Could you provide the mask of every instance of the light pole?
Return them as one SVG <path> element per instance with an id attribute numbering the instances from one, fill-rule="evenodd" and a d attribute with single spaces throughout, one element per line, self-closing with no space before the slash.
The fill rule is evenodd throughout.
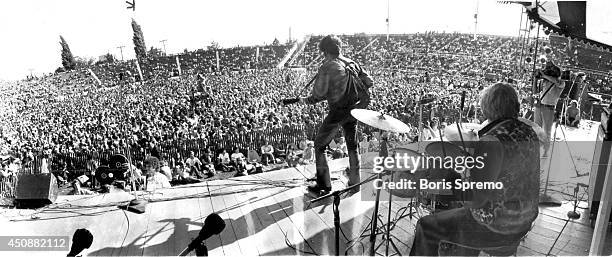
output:
<path id="1" fill-rule="evenodd" d="M 123 52 L 123 48 L 126 46 L 118 46 L 117 48 L 120 50 L 121 58 L 122 61 L 124 61 Z"/>

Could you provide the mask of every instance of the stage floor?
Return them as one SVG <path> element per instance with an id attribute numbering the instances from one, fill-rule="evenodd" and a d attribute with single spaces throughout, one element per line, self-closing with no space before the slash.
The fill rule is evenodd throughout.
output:
<path id="1" fill-rule="evenodd" d="M 314 167 L 310 165 L 242 177 L 181 186 L 162 190 L 141 196 L 150 200 L 143 215 L 121 210 L 116 206 L 133 199 L 132 195 L 124 192 L 101 195 L 77 196 L 60 196 L 55 204 L 36 210 L 0 209 L 0 236 L 71 236 L 77 228 L 87 228 L 94 236 L 93 244 L 84 254 L 91 256 L 159 256 L 178 255 L 199 232 L 206 216 L 216 211 L 226 222 L 227 226 L 221 234 L 210 238 L 206 242 L 211 255 L 305 255 L 309 254 L 334 255 L 334 234 L 332 201 L 329 199 L 310 205 L 313 196 L 305 191 L 305 180 L 314 175 Z M 573 209 L 569 201 L 558 207 L 540 207 L 540 213 L 533 228 L 519 247 L 517 255 L 588 255 L 592 232 L 585 209 L 578 209 L 582 214 L 581 219 L 567 221 L 566 211 Z M 369 247 L 368 237 L 358 238 L 367 227 L 373 210 L 374 202 L 361 200 L 362 194 L 372 193 L 364 191 L 342 199 L 340 205 L 341 225 L 342 231 L 340 243 L 341 254 L 363 255 Z M 393 243 L 388 254 L 407 255 L 410 249 L 418 216 L 428 214 L 424 209 L 420 209 L 415 218 L 406 217 L 399 220 L 392 232 Z M 10 252 L 10 256 L 65 256 L 67 252 Z M 394 201 L 391 205 L 392 217 L 402 212 L 408 201 Z M 330 161 L 331 170 L 343 170 L 347 165 L 347 158 Z M 386 222 L 389 205 L 385 200 L 378 211 Z M 608 237 L 606 254 L 612 254 L 612 238 Z M 341 179 L 334 181 L 334 188 L 342 188 L 345 181 Z M 386 245 L 381 244 L 377 252 L 385 255 Z M 566 130 L 566 136 L 571 137 L 573 133 L 583 135 L 577 131 Z M 377 245 L 382 242 L 382 237 L 378 236 Z"/>

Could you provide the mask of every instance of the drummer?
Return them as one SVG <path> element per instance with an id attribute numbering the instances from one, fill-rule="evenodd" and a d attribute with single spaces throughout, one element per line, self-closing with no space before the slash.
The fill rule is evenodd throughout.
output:
<path id="1" fill-rule="evenodd" d="M 441 212 L 421 218 L 417 223 L 414 241 L 410 255 L 438 255 L 439 242 L 444 241 L 474 249 L 518 246 L 520 240 L 529 230 L 538 213 L 539 175 L 539 143 L 537 135 L 530 126 L 518 120 L 520 104 L 517 93 L 509 83 L 497 83 L 484 89 L 481 96 L 481 104 L 484 116 L 491 122 L 478 131 L 480 144 L 476 145 L 475 156 L 484 156 L 484 167 L 471 169 L 470 182 L 503 182 L 503 189 L 469 190 L 471 197 L 464 207 Z M 478 255 L 478 250 L 474 251 L 473 255 Z"/>

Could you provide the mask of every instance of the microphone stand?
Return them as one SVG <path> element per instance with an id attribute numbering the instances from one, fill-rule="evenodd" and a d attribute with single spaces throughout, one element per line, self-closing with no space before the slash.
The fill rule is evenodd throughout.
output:
<path id="1" fill-rule="evenodd" d="M 340 210 L 339 212 L 340 197 L 341 195 L 350 191 L 364 184 L 374 180 L 376 178 L 381 178 L 381 172 L 377 175 L 372 175 L 367 179 L 359 183 L 346 188 L 341 190 L 334 191 L 328 194 L 315 199 L 311 200 L 311 203 L 315 203 L 330 197 L 334 197 L 333 202 L 334 223 L 335 231 L 335 257 L 340 255 L 339 243 L 340 239 Z M 372 217 L 375 218 L 377 217 Z"/>

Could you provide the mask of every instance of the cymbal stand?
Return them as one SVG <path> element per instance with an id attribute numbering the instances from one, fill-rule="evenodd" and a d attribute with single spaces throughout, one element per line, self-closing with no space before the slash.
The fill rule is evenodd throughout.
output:
<path id="1" fill-rule="evenodd" d="M 375 251 L 375 247 L 377 224 L 379 218 L 378 213 L 379 206 L 380 200 L 380 195 L 381 189 L 379 186 L 376 191 L 376 195 L 375 204 L 372 216 L 371 231 L 369 239 L 370 243 L 369 255 L 374 257 Z M 381 137 L 380 146 L 379 157 L 388 157 L 387 141 L 387 137 Z M 382 180 L 382 172 L 379 172 L 377 178 L 378 180 Z"/>
<path id="2" fill-rule="evenodd" d="M 386 225 L 378 213 L 380 201 L 381 189 L 379 186 L 376 191 L 376 197 L 375 204 L 371 220 L 370 221 L 362 232 L 357 238 L 369 237 L 370 246 L 369 251 L 369 256 L 374 256 L 376 252 L 383 244 L 376 245 L 376 236 L 382 235 L 385 246 L 385 256 L 389 256 L 389 248 L 392 246 L 397 255 L 402 255 L 394 240 L 403 243 L 400 239 L 390 233 L 395 227 L 398 220 L 407 217 L 413 218 L 413 215 L 417 212 L 413 209 L 414 205 L 414 202 L 412 198 L 408 206 L 398 209 L 399 216 L 396 212 L 396 216 L 392 221 L 391 217 L 392 207 L 391 209 L 392 200 L 392 189 L 389 190 L 389 196 L 387 220 Z M 385 157 L 389 156 L 388 154 L 387 139 L 382 136 L 380 146 L 380 157 Z M 376 175 L 375 175 L 377 179 L 382 180 L 383 174 L 382 172 Z M 391 181 L 393 181 L 394 171 L 389 171 L 391 177 Z M 381 227 L 377 226 L 379 221 L 382 225 Z M 370 229 L 370 235 L 365 233 Z M 409 210 L 408 214 L 405 213 Z M 347 247 L 348 248 L 353 247 L 351 246 Z"/>

